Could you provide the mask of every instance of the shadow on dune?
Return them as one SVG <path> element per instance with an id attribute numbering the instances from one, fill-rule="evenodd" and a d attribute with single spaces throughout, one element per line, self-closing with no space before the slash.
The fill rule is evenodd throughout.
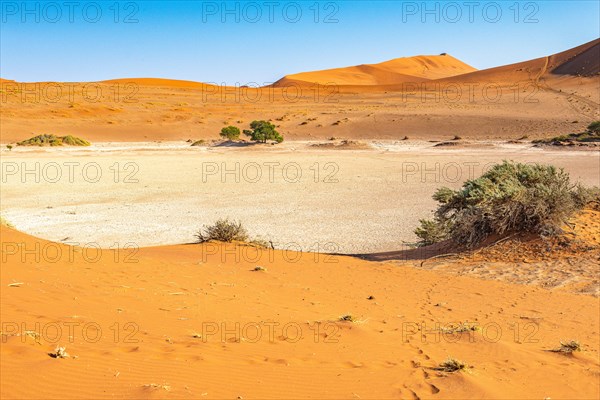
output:
<path id="1" fill-rule="evenodd" d="M 387 252 L 364 254 L 353 254 L 351 256 L 370 261 L 381 261 L 402 260 L 406 261 L 415 260 L 423 260 L 444 255 L 453 255 L 462 251 L 462 249 L 458 249 L 456 244 L 448 240 L 428 246 L 412 248 Z"/>

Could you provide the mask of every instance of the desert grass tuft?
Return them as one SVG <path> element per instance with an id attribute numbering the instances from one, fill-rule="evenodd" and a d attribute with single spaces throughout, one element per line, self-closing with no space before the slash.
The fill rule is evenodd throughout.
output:
<path id="1" fill-rule="evenodd" d="M 552 350 L 550 351 L 566 354 L 571 354 L 575 352 L 581 351 L 581 345 L 578 341 L 574 340 L 569 340 L 571 341 L 564 342 L 560 341 L 560 347 Z"/>
<path id="2" fill-rule="evenodd" d="M 444 362 L 440 363 L 438 367 L 434 367 L 433 369 L 439 371 L 452 373 L 458 371 L 463 370 L 466 368 L 466 364 L 463 362 L 454 358 L 449 357 Z"/>

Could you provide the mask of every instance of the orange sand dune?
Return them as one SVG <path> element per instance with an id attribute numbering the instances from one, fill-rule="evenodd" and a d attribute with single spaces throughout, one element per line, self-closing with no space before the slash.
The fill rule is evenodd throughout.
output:
<path id="1" fill-rule="evenodd" d="M 410 57 L 377 64 L 289 75 L 278 82 L 275 87 L 251 88 L 221 87 L 199 82 L 144 78 L 111 80 L 90 85 L 85 83 L 29 84 L 1 81 L 0 143 L 14 143 L 42 133 L 77 136 L 93 141 L 184 141 L 190 139 L 215 139 L 223 126 L 235 125 L 245 130 L 251 121 L 261 119 L 273 121 L 287 140 L 318 140 L 333 137 L 347 139 L 402 139 L 449 140 L 455 135 L 478 140 L 528 138 L 533 139 L 583 131 L 593 121 L 600 119 L 600 75 L 594 72 L 600 69 L 598 59 L 599 39 L 555 55 L 492 69 L 477 71 L 450 56 Z M 333 80 L 338 85 L 326 85 Z"/>
<path id="2" fill-rule="evenodd" d="M 124 85 L 127 84 L 135 84 L 140 86 L 153 87 L 184 88 L 198 88 L 208 86 L 215 86 L 207 83 L 183 80 L 168 79 L 158 78 L 123 78 L 121 79 L 114 79 L 110 80 L 100 81 L 97 83 L 116 83 Z"/>
<path id="3" fill-rule="evenodd" d="M 590 77 L 600 73 L 600 39 L 595 40 L 569 50 L 550 56 L 547 69 L 553 74 L 564 75 L 573 75 Z"/>
<path id="4" fill-rule="evenodd" d="M 571 49 L 549 56 L 498 67 L 468 73 L 460 76 L 441 79 L 437 82 L 477 82 L 481 83 L 492 82 L 500 84 L 512 84 L 524 81 L 537 81 L 543 78 L 548 78 L 554 75 L 581 75 L 591 77 L 597 75 L 600 68 L 600 38 Z"/>
<path id="5" fill-rule="evenodd" d="M 124 250 L 75 249 L 34 238 L 0 226 L 2 261 L 0 289 L 2 331 L 0 347 L 0 398 L 209 398 L 320 398 L 324 399 L 439 398 L 511 398 L 598 399 L 600 325 L 597 298 L 472 278 L 341 257 L 263 251 L 241 246 L 207 244 Z M 469 367 L 463 372 L 445 373 L 431 369 L 450 356 L 465 361 Z M 582 341 L 584 351 L 570 355 L 548 352 L 569 338 Z M 451 334 L 452 326 L 468 322 L 480 328 Z M 67 358 L 51 358 L 57 346 L 66 347 Z M 339 322 L 339 317 L 350 313 L 355 322 Z M 259 264 L 267 271 L 252 271 Z"/>
<path id="6" fill-rule="evenodd" d="M 476 69 L 449 55 L 441 55 L 439 56 L 420 56 L 399 58 L 376 64 L 366 64 L 355 66 L 294 74 L 286 76 L 274 84 L 274 86 L 286 86 L 291 82 L 309 84 L 333 84 L 342 86 L 351 85 L 389 85 L 407 82 L 418 82 L 463 74 L 477 70 Z"/>

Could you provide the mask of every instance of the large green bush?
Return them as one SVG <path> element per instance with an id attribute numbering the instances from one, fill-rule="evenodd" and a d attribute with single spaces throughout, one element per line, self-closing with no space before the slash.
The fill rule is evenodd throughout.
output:
<path id="1" fill-rule="evenodd" d="M 414 231 L 420 239 L 419 245 L 426 245 L 449 239 L 469 247 L 476 245 L 492 235 L 504 236 L 514 233 L 533 233 L 541 235 L 553 235 L 561 232 L 561 228 L 576 210 L 580 209 L 591 200 L 600 198 L 598 188 L 589 189 L 571 182 L 568 173 L 549 165 L 530 165 L 505 161 L 501 164 L 496 165 L 479 178 L 467 181 L 460 190 L 454 190 L 444 187 L 437 190 L 433 197 L 439 204 L 433 219 L 421 221 L 421 226 Z"/>
<path id="2" fill-rule="evenodd" d="M 221 129 L 220 136 L 229 140 L 238 140 L 240 135 L 240 129 L 234 126 L 228 126 Z"/>
<path id="3" fill-rule="evenodd" d="M 244 134 L 250 137 L 254 141 L 265 143 L 270 140 L 280 143 L 284 140 L 282 136 L 276 130 L 276 126 L 267 121 L 262 120 L 260 121 L 253 121 L 250 125 L 251 130 L 244 130 Z"/>
<path id="4" fill-rule="evenodd" d="M 593 121 L 587 128 L 588 132 L 592 133 L 596 135 L 600 135 L 600 121 Z"/>

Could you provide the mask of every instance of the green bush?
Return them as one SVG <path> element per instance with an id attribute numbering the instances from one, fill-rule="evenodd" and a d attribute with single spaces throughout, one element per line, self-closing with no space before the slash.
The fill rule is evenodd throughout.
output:
<path id="1" fill-rule="evenodd" d="M 443 187 L 437 190 L 433 197 L 439 204 L 433 220 L 421 220 L 421 225 L 414 231 L 420 240 L 417 245 L 427 245 L 449 239 L 469 247 L 479 244 L 491 235 L 507 236 L 512 233 L 532 233 L 542 235 L 554 235 L 561 232 L 561 228 L 574 212 L 580 209 L 591 200 L 600 199 L 598 188 L 585 188 L 578 184 L 573 186 L 567 173 L 553 166 L 536 164 L 531 165 L 505 161 L 496 165 L 479 178 L 465 182 L 461 189 L 455 190 Z"/>
<path id="2" fill-rule="evenodd" d="M 238 140 L 240 135 L 240 129 L 234 126 L 228 126 L 221 129 L 220 136 L 229 140 Z"/>
<path id="3" fill-rule="evenodd" d="M 67 145 L 74 146 L 90 146 L 89 142 L 83 139 L 79 138 L 69 135 L 66 136 L 61 138 L 62 139 L 62 143 Z"/>
<path id="4" fill-rule="evenodd" d="M 247 242 L 249 238 L 248 234 L 246 230 L 239 221 L 237 222 L 231 221 L 227 218 L 217 220 L 215 224 L 205 227 L 199 231 L 196 235 L 199 243 L 203 243 L 212 240 L 224 242 L 232 242 L 234 241 Z"/>
<path id="5" fill-rule="evenodd" d="M 250 124 L 251 130 L 244 130 L 244 134 L 250 137 L 254 141 L 265 143 L 270 140 L 280 143 L 284 140 L 282 136 L 276 130 L 276 126 L 267 121 L 262 120 L 260 121 L 254 121 Z"/>
<path id="6" fill-rule="evenodd" d="M 600 121 L 595 121 L 590 124 L 587 128 L 589 132 L 594 134 L 596 135 L 600 135 Z"/>
<path id="7" fill-rule="evenodd" d="M 415 233 L 420 239 L 419 245 L 424 246 L 429 245 L 445 240 L 448 236 L 449 233 L 447 224 L 445 224 L 437 218 L 432 220 L 422 219 L 420 221 L 420 227 L 416 228 Z"/>
<path id="8" fill-rule="evenodd" d="M 24 146 L 61 146 L 64 144 L 72 146 L 89 146 L 90 144 L 88 141 L 69 135 L 62 137 L 56 136 L 52 134 L 42 134 L 23 141 L 17 143 L 17 145 Z"/>

